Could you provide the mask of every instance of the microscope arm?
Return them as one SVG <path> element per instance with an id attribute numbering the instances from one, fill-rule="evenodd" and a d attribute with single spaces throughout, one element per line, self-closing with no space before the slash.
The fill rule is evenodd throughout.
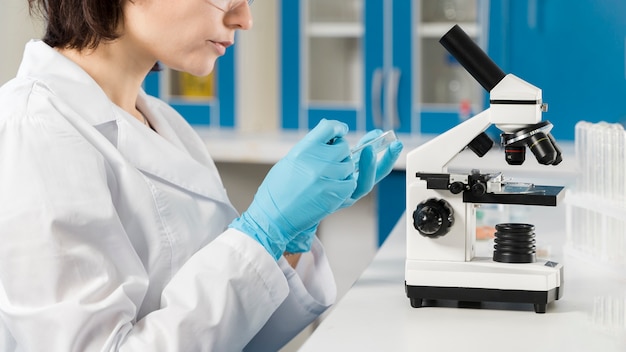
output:
<path id="1" fill-rule="evenodd" d="M 478 135 L 486 130 L 491 124 L 490 113 L 490 109 L 487 109 L 460 124 L 430 140 L 407 154 L 407 175 L 414 175 L 418 172 L 427 173 L 445 173 L 449 162 L 456 156 Z"/>

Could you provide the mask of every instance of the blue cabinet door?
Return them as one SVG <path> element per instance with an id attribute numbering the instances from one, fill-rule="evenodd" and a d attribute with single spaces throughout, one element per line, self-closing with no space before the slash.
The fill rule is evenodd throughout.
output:
<path id="1" fill-rule="evenodd" d="M 386 37 L 384 20 L 385 4 L 383 0 L 366 0 L 364 17 L 366 26 L 365 30 L 363 54 L 364 56 L 365 79 L 364 86 L 364 105 L 366 120 L 366 129 L 370 130 L 374 128 L 383 128 L 384 112 L 384 91 L 385 79 L 389 73 L 389 68 L 385 66 L 385 52 L 389 50 L 389 43 Z"/>
<path id="2" fill-rule="evenodd" d="M 412 96 L 412 7 L 413 1 L 370 0 L 334 1 L 299 0 L 295 1 L 282 1 L 280 7 L 281 29 L 280 69 L 282 129 L 310 129 L 323 118 L 336 119 L 347 123 L 352 131 L 364 132 L 373 128 L 392 129 L 401 132 L 411 132 L 410 128 Z M 355 15 L 347 15 L 348 19 L 336 18 L 326 13 L 326 17 L 314 18 L 317 7 L 324 6 L 345 8 L 350 2 L 356 7 Z M 328 88 L 325 93 L 339 92 L 338 96 L 327 96 L 315 90 L 324 85 Z M 347 54 L 337 54 L 334 49 L 341 50 L 348 47 Z M 325 61 L 328 65 L 324 68 L 321 61 Z M 346 72 L 354 69 L 359 72 Z"/>
<path id="3" fill-rule="evenodd" d="M 543 99 L 550 106 L 548 111 L 543 117 L 554 124 L 553 135 L 557 140 L 574 140 L 575 123 L 581 120 L 589 121 L 626 122 L 626 78 L 625 67 L 626 21 L 626 2 L 619 0 L 580 0 L 575 2 L 564 0 L 491 0 L 489 54 L 504 71 L 515 75 L 542 89 Z"/>
<path id="4" fill-rule="evenodd" d="M 342 121 L 349 125 L 351 131 L 365 130 L 365 99 L 364 88 L 367 66 L 371 65 L 371 60 L 377 61 L 376 57 L 383 57 L 379 51 L 374 57 L 364 56 L 364 35 L 376 32 L 376 24 L 369 24 L 369 20 L 381 21 L 380 14 L 370 17 L 366 15 L 375 2 L 382 3 L 382 0 L 356 0 L 343 2 L 306 0 L 295 0 L 280 2 L 280 81 L 281 89 L 279 93 L 283 129 L 309 130 L 324 118 Z"/>
<path id="5" fill-rule="evenodd" d="M 281 22 L 280 31 L 280 59 L 279 70 L 281 86 L 280 96 L 281 106 L 282 123 L 281 125 L 283 129 L 300 129 L 301 121 L 306 115 L 301 109 L 301 87 L 300 66 L 301 64 L 300 51 L 301 40 L 300 1 L 287 0 L 281 1 L 280 10 L 280 18 Z"/>
<path id="6" fill-rule="evenodd" d="M 385 12 L 391 12 L 392 23 L 390 27 L 392 32 L 385 35 L 391 42 L 391 58 L 385 58 L 384 63 L 387 73 L 386 78 L 389 83 L 384 91 L 385 97 L 383 107 L 386 119 L 382 126 L 386 129 L 392 128 L 400 133 L 420 133 L 412 123 L 412 113 L 414 106 L 414 67 L 418 64 L 414 55 L 415 13 L 415 1 L 397 0 L 385 4 L 392 7 Z M 391 67 L 386 63 L 391 61 Z"/>
<path id="7" fill-rule="evenodd" d="M 488 0 L 455 0 L 451 1 L 423 0 L 414 2 L 416 15 L 415 35 L 415 68 L 417 72 L 414 87 L 414 123 L 413 130 L 421 134 L 432 135 L 443 133 L 468 118 L 485 109 L 485 92 L 479 84 L 438 41 L 456 24 L 481 47 L 485 49 L 488 30 Z"/>

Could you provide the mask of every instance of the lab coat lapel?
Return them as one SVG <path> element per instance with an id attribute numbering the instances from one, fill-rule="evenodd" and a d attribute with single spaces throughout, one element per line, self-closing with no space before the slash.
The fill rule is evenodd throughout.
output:
<path id="1" fill-rule="evenodd" d="M 120 118 L 117 123 L 119 130 L 117 136 L 118 149 L 127 159 L 131 163 L 144 172 L 150 174 L 187 190 L 231 206 L 218 174 L 213 165 L 205 165 L 192 158 L 182 147 L 147 128 L 133 118 L 129 119 Z"/>

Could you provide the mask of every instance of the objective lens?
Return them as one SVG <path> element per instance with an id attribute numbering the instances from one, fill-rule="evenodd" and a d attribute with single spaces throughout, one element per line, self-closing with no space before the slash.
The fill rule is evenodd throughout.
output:
<path id="1" fill-rule="evenodd" d="M 525 147 L 523 146 L 519 147 L 515 146 L 509 146 L 505 147 L 505 158 L 506 162 L 510 165 L 521 165 L 524 163 L 525 159 Z"/>
<path id="2" fill-rule="evenodd" d="M 557 157 L 557 153 L 549 137 L 544 134 L 543 132 L 539 132 L 529 137 L 526 141 L 529 148 L 533 153 L 540 164 L 545 165 L 552 165 L 556 161 Z"/>
<path id="3" fill-rule="evenodd" d="M 556 157 L 552 165 L 558 165 L 563 160 L 562 157 L 562 153 L 556 142 L 554 138 L 551 134 L 549 134 L 547 135 L 556 153 Z"/>

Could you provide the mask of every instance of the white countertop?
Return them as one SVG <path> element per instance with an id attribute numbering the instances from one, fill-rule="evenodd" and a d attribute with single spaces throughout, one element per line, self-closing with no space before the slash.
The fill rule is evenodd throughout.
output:
<path id="1" fill-rule="evenodd" d="M 372 262 L 355 284 L 337 304 L 301 348 L 300 352 L 315 351 L 478 351 L 550 351 L 626 351 L 626 273 L 616 274 L 583 259 L 561 252 L 561 261 L 564 265 L 564 293 L 561 299 L 549 304 L 545 314 L 536 314 L 531 304 L 484 303 L 482 308 L 460 308 L 448 302 L 436 307 L 412 308 L 404 292 L 405 226 L 403 216 Z M 560 234 L 561 241 L 565 234 Z"/>

